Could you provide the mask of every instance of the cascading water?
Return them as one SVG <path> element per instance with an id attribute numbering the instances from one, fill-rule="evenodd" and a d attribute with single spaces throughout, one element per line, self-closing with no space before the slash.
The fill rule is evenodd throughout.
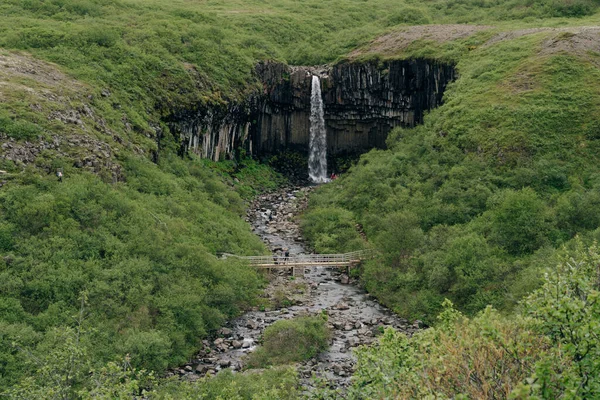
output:
<path id="1" fill-rule="evenodd" d="M 309 146 L 310 150 L 308 163 L 310 180 L 315 183 L 321 183 L 328 182 L 327 171 L 326 146 L 327 146 L 323 104 L 321 92 L 320 80 L 318 76 L 313 75 L 312 79 L 311 100 L 310 129 L 310 139 Z"/>

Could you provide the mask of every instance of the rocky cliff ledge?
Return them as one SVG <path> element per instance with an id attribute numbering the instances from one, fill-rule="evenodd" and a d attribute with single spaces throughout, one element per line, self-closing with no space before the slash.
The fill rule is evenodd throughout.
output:
<path id="1" fill-rule="evenodd" d="M 256 75 L 262 84 L 264 90 L 250 94 L 243 102 L 213 107 L 205 107 L 193 112 L 185 111 L 173 116 L 171 126 L 174 133 L 179 134 L 182 140 L 182 149 L 192 151 L 203 157 L 217 160 L 231 155 L 236 148 L 243 148 L 255 155 L 273 154 L 288 149 L 308 152 L 311 78 L 315 74 L 321 77 L 328 141 L 328 150 L 331 154 L 360 153 L 373 148 L 384 148 L 387 135 L 395 126 L 411 127 L 421 122 L 424 112 L 440 105 L 446 85 L 455 79 L 455 66 L 429 60 L 418 59 L 381 62 L 351 63 L 341 63 L 331 67 L 292 67 L 273 62 L 259 63 L 256 68 Z"/>

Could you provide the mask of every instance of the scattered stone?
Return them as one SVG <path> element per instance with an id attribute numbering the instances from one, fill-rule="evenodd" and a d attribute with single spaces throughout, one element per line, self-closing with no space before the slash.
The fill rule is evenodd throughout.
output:
<path id="1" fill-rule="evenodd" d="M 249 320 L 246 324 L 246 326 L 247 328 L 255 330 L 258 329 L 259 325 L 256 321 L 252 320 Z"/>
<path id="2" fill-rule="evenodd" d="M 231 336 L 233 332 L 231 329 L 227 328 L 224 327 L 219 330 L 219 333 L 224 336 Z"/>
<path id="3" fill-rule="evenodd" d="M 218 331 L 219 337 L 211 341 L 203 341 L 203 349 L 199 353 L 191 371 L 186 367 L 170 371 L 185 380 L 190 375 L 197 377 L 214 375 L 216 371 L 226 368 L 241 370 L 243 355 L 251 352 L 263 328 L 278 321 L 300 315 L 311 314 L 320 308 L 327 312 L 329 319 L 328 324 L 334 332 L 330 353 L 325 353 L 321 356 L 298 365 L 298 374 L 303 385 L 309 385 L 312 374 L 328 378 L 336 388 L 342 389 L 349 385 L 354 364 L 351 348 L 371 343 L 385 326 L 405 326 L 404 332 L 409 335 L 418 330 L 415 326 L 422 326 L 417 321 L 411 322 L 389 315 L 375 300 L 365 297 L 352 287 L 340 286 L 350 284 L 351 280 L 347 274 L 332 270 L 306 268 L 304 280 L 297 277 L 290 279 L 291 269 L 273 269 L 268 276 L 271 282 L 263 298 L 274 300 L 280 296 L 282 291 L 288 301 L 296 305 L 285 308 L 262 311 L 258 307 L 232 324 L 233 328 L 222 328 Z M 289 248 L 292 254 L 303 254 L 299 231 L 295 222 L 288 221 L 289 213 L 295 214 L 304 207 L 305 199 L 297 198 L 298 205 L 292 205 L 276 198 L 289 196 L 264 195 L 249 208 L 248 217 L 256 233 L 269 239 L 269 246 L 274 253 L 282 254 L 283 249 Z M 297 304 L 305 304 L 301 309 Z"/>

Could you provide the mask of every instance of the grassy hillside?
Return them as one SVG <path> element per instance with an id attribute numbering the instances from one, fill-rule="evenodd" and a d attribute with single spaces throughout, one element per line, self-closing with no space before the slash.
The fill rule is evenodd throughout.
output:
<path id="1" fill-rule="evenodd" d="M 598 4 L 595 0 L 476 1 L 472 0 L 419 2 L 387 0 L 269 1 L 230 1 L 96 0 L 6 0 L 0 6 L 0 48 L 26 50 L 38 58 L 57 63 L 77 79 L 92 84 L 98 94 L 100 89 L 109 89 L 112 94 L 108 106 L 118 104 L 118 114 L 109 107 L 103 107 L 103 114 L 114 121 L 113 129 L 124 130 L 120 115 L 124 113 L 133 129 L 143 135 L 155 135 L 149 123 L 157 123 L 159 118 L 173 108 L 208 102 L 219 102 L 224 97 L 234 97 L 245 90 L 254 63 L 261 59 L 277 59 L 293 64 L 318 64 L 332 61 L 396 26 L 429 23 L 480 23 L 524 26 L 582 24 L 580 17 L 593 14 Z"/>
<path id="2" fill-rule="evenodd" d="M 461 310 L 473 313 L 491 304 L 501 308 L 510 307 L 539 282 L 539 267 L 552 259 L 554 251 L 577 234 L 595 238 L 599 226 L 598 209 L 599 150 L 597 138 L 600 104 L 600 56 L 597 41 L 581 40 L 588 35 L 598 38 L 598 31 L 543 31 L 500 39 L 481 34 L 471 38 L 469 50 L 457 54 L 460 78 L 448 88 L 444 105 L 427 116 L 423 125 L 413 129 L 397 129 L 388 138 L 389 150 L 369 152 L 347 176 L 321 189 L 312 199 L 312 210 L 305 219 L 306 231 L 318 249 L 350 250 L 361 244 L 353 225 L 360 223 L 372 244 L 383 252 L 382 258 L 365 266 L 363 278 L 368 288 L 400 313 L 431 320 L 445 296 L 452 299 Z"/>

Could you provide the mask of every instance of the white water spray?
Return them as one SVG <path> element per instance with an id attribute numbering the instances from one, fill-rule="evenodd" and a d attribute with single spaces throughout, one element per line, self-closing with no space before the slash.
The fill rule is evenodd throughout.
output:
<path id="1" fill-rule="evenodd" d="M 324 183 L 329 181 L 327 174 L 327 162 L 326 155 L 327 145 L 326 132 L 324 118 L 324 110 L 321 92 L 320 80 L 317 76 L 313 75 L 312 79 L 311 100 L 310 129 L 310 139 L 309 146 L 310 150 L 308 163 L 310 180 L 315 183 Z"/>

